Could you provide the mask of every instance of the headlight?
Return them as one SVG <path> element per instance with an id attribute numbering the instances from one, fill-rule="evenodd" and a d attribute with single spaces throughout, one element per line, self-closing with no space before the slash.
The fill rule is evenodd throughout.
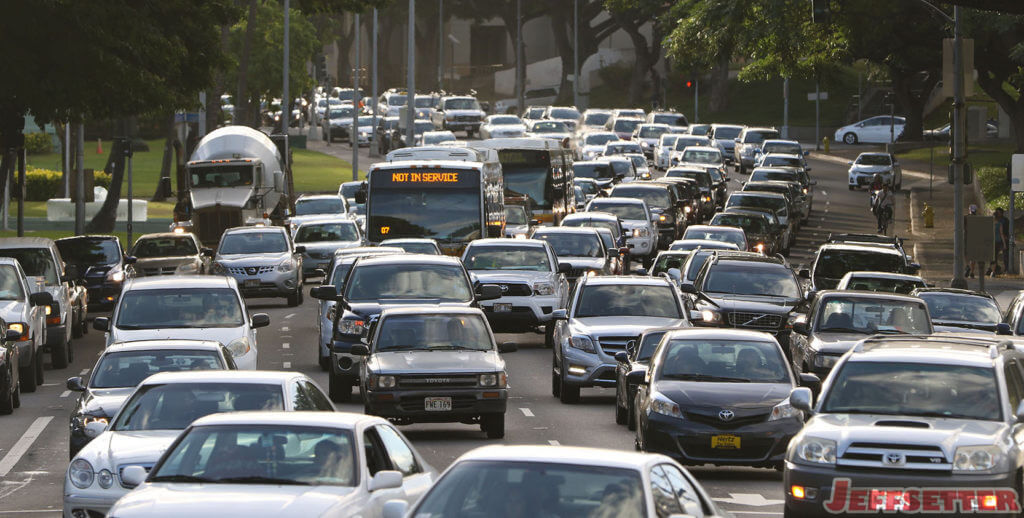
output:
<path id="1" fill-rule="evenodd" d="M 536 282 L 533 286 L 535 294 L 543 296 L 552 295 L 554 292 L 554 287 L 552 283 L 546 282 Z"/>
<path id="2" fill-rule="evenodd" d="M 794 451 L 797 458 L 810 463 L 821 464 L 836 464 L 836 443 L 834 440 L 805 436 L 795 447 Z"/>
<path id="3" fill-rule="evenodd" d="M 709 310 L 701 310 L 701 317 L 704 322 L 711 323 L 721 323 L 722 319 L 721 313 L 715 311 Z"/>
<path id="4" fill-rule="evenodd" d="M 396 380 L 394 376 L 388 375 L 376 376 L 376 384 L 377 388 L 382 389 L 388 389 L 395 388 L 396 384 Z"/>
<path id="5" fill-rule="evenodd" d="M 85 489 L 92 485 L 95 476 L 92 465 L 85 459 L 78 458 L 71 462 L 68 471 L 68 475 L 71 482 L 74 486 L 80 489 Z"/>
<path id="6" fill-rule="evenodd" d="M 682 419 L 683 417 L 682 413 L 678 405 L 665 396 L 659 393 L 655 393 L 652 397 L 651 402 L 648 408 L 649 413 L 656 413 L 667 416 Z"/>
<path id="7" fill-rule="evenodd" d="M 818 368 L 832 368 L 836 363 L 839 357 L 819 353 L 815 355 L 814 362 L 814 366 Z"/>
<path id="8" fill-rule="evenodd" d="M 792 407 L 788 398 L 781 402 L 772 409 L 769 419 L 769 421 L 795 417 L 802 418 L 802 412 Z"/>
<path id="9" fill-rule="evenodd" d="M 690 206 L 685 206 L 684 208 L 684 212 L 688 214 L 692 211 L 692 207 Z"/>
<path id="10" fill-rule="evenodd" d="M 114 282 L 123 282 L 125 278 L 125 275 L 123 271 L 118 269 L 119 270 L 113 270 L 107 274 L 107 280 Z"/>
<path id="11" fill-rule="evenodd" d="M 290 272 L 294 270 L 296 266 L 295 261 L 289 258 L 285 260 L 277 266 L 277 271 L 282 272 Z"/>
<path id="12" fill-rule="evenodd" d="M 13 330 L 19 332 L 22 336 L 26 336 L 26 328 L 25 324 L 21 323 L 10 323 L 7 328 L 9 330 Z M 46 314 L 49 314 L 48 310 Z M 46 309 L 49 310 L 49 307 Z"/>
<path id="13" fill-rule="evenodd" d="M 804 195 L 808 194 L 808 190 L 807 188 L 803 188 L 802 191 Z"/>
<path id="14" fill-rule="evenodd" d="M 87 414 L 80 415 L 82 416 L 77 416 L 73 419 L 73 423 L 76 428 L 84 429 L 88 424 L 95 422 L 99 422 L 105 425 L 109 423 L 109 418 L 105 416 L 99 416 Z"/>
<path id="15" fill-rule="evenodd" d="M 595 353 L 596 351 L 593 341 L 590 337 L 581 335 L 580 335 L 570 337 L 569 345 L 580 350 L 591 353 Z"/>
<path id="16" fill-rule="evenodd" d="M 212 274 L 226 274 L 227 272 L 226 268 L 219 262 L 212 263 L 211 270 L 210 270 Z"/>
<path id="17" fill-rule="evenodd" d="M 633 232 L 634 237 L 647 237 L 651 234 L 647 228 L 637 228 L 639 229 L 634 229 Z"/>
<path id="18" fill-rule="evenodd" d="M 963 446 L 956 449 L 953 466 L 954 471 L 983 471 L 992 470 L 1001 459 L 1003 454 L 997 446 Z"/>
<path id="19" fill-rule="evenodd" d="M 247 337 L 241 337 L 231 342 L 227 347 L 228 351 L 236 358 L 244 355 L 250 351 L 251 345 Z"/>
<path id="20" fill-rule="evenodd" d="M 702 200 L 705 202 L 710 202 L 712 201 L 710 196 L 702 196 Z"/>
<path id="21" fill-rule="evenodd" d="M 495 373 L 481 374 L 479 378 L 480 386 L 485 387 L 504 388 L 506 385 L 506 374 L 502 372 L 500 373 Z"/>
<path id="22" fill-rule="evenodd" d="M 338 331 L 340 334 L 355 335 L 361 334 L 363 331 L 365 322 L 361 320 L 348 320 L 344 319 L 339 321 L 338 326 Z"/>
<path id="23" fill-rule="evenodd" d="M 765 246 L 764 243 L 757 243 L 759 244 L 755 245 L 755 249 L 758 253 L 762 253 L 763 254 L 765 250 Z"/>
<path id="24" fill-rule="evenodd" d="M 198 266 L 194 263 L 191 262 L 180 265 L 176 268 L 176 273 L 183 274 L 194 273 L 198 270 Z"/>
<path id="25" fill-rule="evenodd" d="M 663 215 L 659 215 L 659 220 L 660 222 L 664 222 L 668 221 L 668 219 L 666 215 L 662 214 Z"/>
<path id="26" fill-rule="evenodd" d="M 104 469 L 96 474 L 96 480 L 100 487 L 104 489 L 108 489 L 112 486 L 113 482 L 113 477 L 110 471 Z"/>

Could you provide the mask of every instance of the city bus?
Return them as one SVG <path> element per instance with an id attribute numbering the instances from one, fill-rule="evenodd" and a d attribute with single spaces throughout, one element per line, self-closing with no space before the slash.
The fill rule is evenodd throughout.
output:
<path id="1" fill-rule="evenodd" d="M 568 139 L 523 137 L 491 139 L 471 143 L 474 148 L 496 150 L 501 165 L 505 189 L 505 202 L 511 204 L 528 205 L 533 213 L 541 222 L 557 226 L 565 215 L 575 212 L 575 198 L 572 169 L 573 152 L 570 148 Z"/>
<path id="2" fill-rule="evenodd" d="M 401 149 L 388 153 L 387 161 L 371 165 L 364 187 L 356 197 L 365 199 L 366 213 L 365 229 L 368 242 L 375 244 L 389 238 L 434 238 L 445 255 L 460 255 L 470 241 L 486 237 L 503 237 L 505 224 L 504 201 L 501 168 L 494 153 L 450 146 L 429 146 Z"/>

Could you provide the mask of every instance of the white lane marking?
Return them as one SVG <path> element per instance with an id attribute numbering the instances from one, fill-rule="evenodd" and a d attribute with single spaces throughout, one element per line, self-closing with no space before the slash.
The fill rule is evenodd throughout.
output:
<path id="1" fill-rule="evenodd" d="M 66 390 L 62 392 L 59 397 L 62 398 L 67 398 L 71 393 L 71 391 L 70 390 Z"/>
<path id="2" fill-rule="evenodd" d="M 549 440 L 548 443 L 553 446 L 558 446 L 560 445 L 559 441 L 555 440 Z"/>
<path id="3" fill-rule="evenodd" d="M 821 190 L 822 195 L 824 196 L 828 196 L 828 195 L 827 191 L 823 189 L 824 190 Z"/>
<path id="4" fill-rule="evenodd" d="M 62 513 L 62 511 L 58 509 L 39 509 L 35 510 L 18 510 L 0 511 L 0 515 L 13 514 L 56 514 L 58 515 Z"/>
<path id="5" fill-rule="evenodd" d="M 0 459 L 0 478 L 5 477 L 13 468 L 25 453 L 26 453 L 54 416 L 45 416 L 36 418 L 26 431 L 2 459 Z"/>
<path id="6" fill-rule="evenodd" d="M 783 504 L 785 500 L 779 500 L 767 499 L 762 495 L 758 493 L 749 494 L 747 493 L 729 493 L 730 498 L 713 498 L 717 502 L 750 506 L 770 506 Z"/>
<path id="7" fill-rule="evenodd" d="M 293 318 L 296 314 L 295 313 L 292 313 L 288 314 L 283 318 L 288 319 L 289 319 Z"/>
<path id="8" fill-rule="evenodd" d="M 284 326 L 286 327 L 281 327 L 280 330 L 283 331 L 289 331 L 290 329 L 291 328 Z"/>
<path id="9" fill-rule="evenodd" d="M 80 372 L 80 376 L 84 376 L 88 374 L 90 371 L 90 369 L 86 368 L 88 369 L 84 369 Z"/>
<path id="10" fill-rule="evenodd" d="M 289 349 L 290 347 L 290 343 L 286 342 L 283 342 L 282 344 L 282 348 L 285 349 Z"/>
<path id="11" fill-rule="evenodd" d="M 291 362 L 287 362 L 287 361 L 282 364 L 284 369 L 288 369 L 291 368 Z"/>
<path id="12" fill-rule="evenodd" d="M 525 417 L 534 417 L 534 415 L 532 411 L 528 408 L 520 408 Z"/>

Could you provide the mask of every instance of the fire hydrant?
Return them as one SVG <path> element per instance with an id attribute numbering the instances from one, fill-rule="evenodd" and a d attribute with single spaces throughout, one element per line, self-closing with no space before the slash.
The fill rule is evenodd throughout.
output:
<path id="1" fill-rule="evenodd" d="M 827 136 L 822 138 L 822 143 L 825 155 L 830 153 L 830 141 L 828 137 Z"/>
<path id="2" fill-rule="evenodd" d="M 933 228 L 934 224 L 934 210 L 928 203 L 924 203 L 924 208 L 922 212 L 922 217 L 924 221 L 925 228 Z"/>

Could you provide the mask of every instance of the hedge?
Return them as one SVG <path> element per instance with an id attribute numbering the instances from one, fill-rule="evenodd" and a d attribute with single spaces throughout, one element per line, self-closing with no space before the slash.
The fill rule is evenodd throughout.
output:
<path id="1" fill-rule="evenodd" d="M 58 171 L 36 168 L 29 166 L 26 170 L 26 201 L 45 201 L 50 199 L 59 197 L 63 189 L 62 173 Z M 94 186 L 109 188 L 111 179 L 110 175 L 99 171 L 94 173 Z"/>
<path id="2" fill-rule="evenodd" d="M 38 132 L 25 134 L 25 149 L 28 154 L 41 154 L 53 152 L 54 148 L 51 136 L 45 133 Z"/>

